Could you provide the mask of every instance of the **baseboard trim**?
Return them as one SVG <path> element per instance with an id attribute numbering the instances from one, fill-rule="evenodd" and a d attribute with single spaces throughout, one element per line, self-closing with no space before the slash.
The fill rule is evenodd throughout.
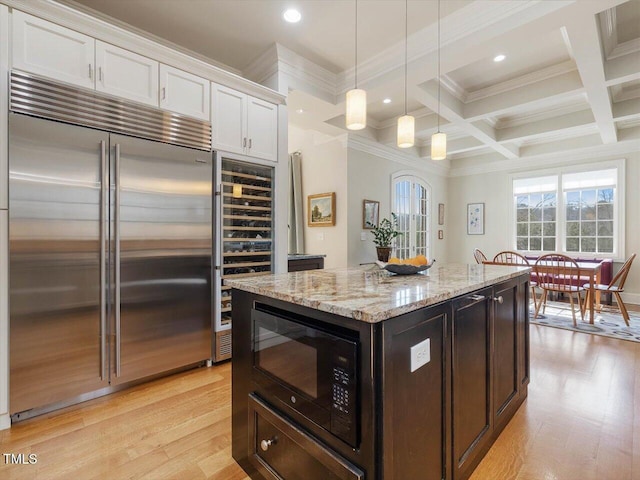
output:
<path id="1" fill-rule="evenodd" d="M 634 293 L 621 293 L 621 296 L 625 304 L 633 304 L 639 306 L 640 306 L 640 294 Z"/>
<path id="2" fill-rule="evenodd" d="M 7 412 L 6 414 L 1 414 L 0 417 L 0 430 L 9 429 L 11 426 L 11 420 L 10 416 Z"/>

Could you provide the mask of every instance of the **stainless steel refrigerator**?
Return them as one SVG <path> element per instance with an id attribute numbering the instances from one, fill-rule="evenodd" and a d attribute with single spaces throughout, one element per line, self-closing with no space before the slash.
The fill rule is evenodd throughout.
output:
<path id="1" fill-rule="evenodd" d="M 9 130 L 10 208 L 10 411 L 17 420 L 48 409 L 106 393 L 123 384 L 211 359 L 212 301 L 212 152 L 109 132 L 109 124 L 103 130 L 53 121 L 56 110 L 49 106 L 44 114 L 48 119 L 23 115 L 34 111 L 22 105 L 20 93 L 13 84 Z M 103 98 L 87 92 L 93 105 Z"/>

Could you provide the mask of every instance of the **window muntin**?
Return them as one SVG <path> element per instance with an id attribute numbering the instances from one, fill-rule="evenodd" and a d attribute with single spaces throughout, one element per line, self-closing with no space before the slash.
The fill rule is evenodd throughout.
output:
<path id="1" fill-rule="evenodd" d="M 514 179 L 513 188 L 515 229 L 514 242 L 516 250 L 537 253 L 559 251 L 570 253 L 603 254 L 612 256 L 617 254 L 619 229 L 617 220 L 618 210 L 618 167 L 604 170 L 562 173 L 546 176 Z"/>
<path id="2" fill-rule="evenodd" d="M 394 255 L 400 258 L 408 258 L 421 254 L 429 258 L 430 248 L 431 200 L 430 187 L 416 177 L 404 175 L 393 179 L 393 211 L 397 216 L 399 230 L 403 234 L 395 238 L 395 250 Z"/>

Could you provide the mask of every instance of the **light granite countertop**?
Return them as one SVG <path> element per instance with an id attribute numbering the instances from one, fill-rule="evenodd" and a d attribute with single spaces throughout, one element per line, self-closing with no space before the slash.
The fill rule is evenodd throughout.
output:
<path id="1" fill-rule="evenodd" d="M 253 293 L 370 323 L 375 323 L 465 294 L 518 276 L 529 271 L 530 267 L 504 266 L 473 264 L 435 264 L 432 268 L 422 273 L 402 276 L 390 274 L 374 265 L 359 267 L 305 271 L 238 279 L 225 280 L 226 285 Z"/>

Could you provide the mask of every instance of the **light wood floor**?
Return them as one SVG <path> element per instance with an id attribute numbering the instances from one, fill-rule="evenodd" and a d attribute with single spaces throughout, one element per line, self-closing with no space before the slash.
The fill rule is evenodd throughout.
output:
<path id="1" fill-rule="evenodd" d="M 176 375 L 42 417 L 28 420 L 0 433 L 0 453 L 36 453 L 39 461 L 34 465 L 6 465 L 0 456 L 0 479 L 169 479 L 192 480 L 203 479 L 238 480 L 248 478 L 232 460 L 230 452 L 230 368 L 228 364 Z M 541 326 L 531 326 L 532 379 L 528 398 L 472 476 L 473 480 L 640 480 L 640 344 Z"/>

